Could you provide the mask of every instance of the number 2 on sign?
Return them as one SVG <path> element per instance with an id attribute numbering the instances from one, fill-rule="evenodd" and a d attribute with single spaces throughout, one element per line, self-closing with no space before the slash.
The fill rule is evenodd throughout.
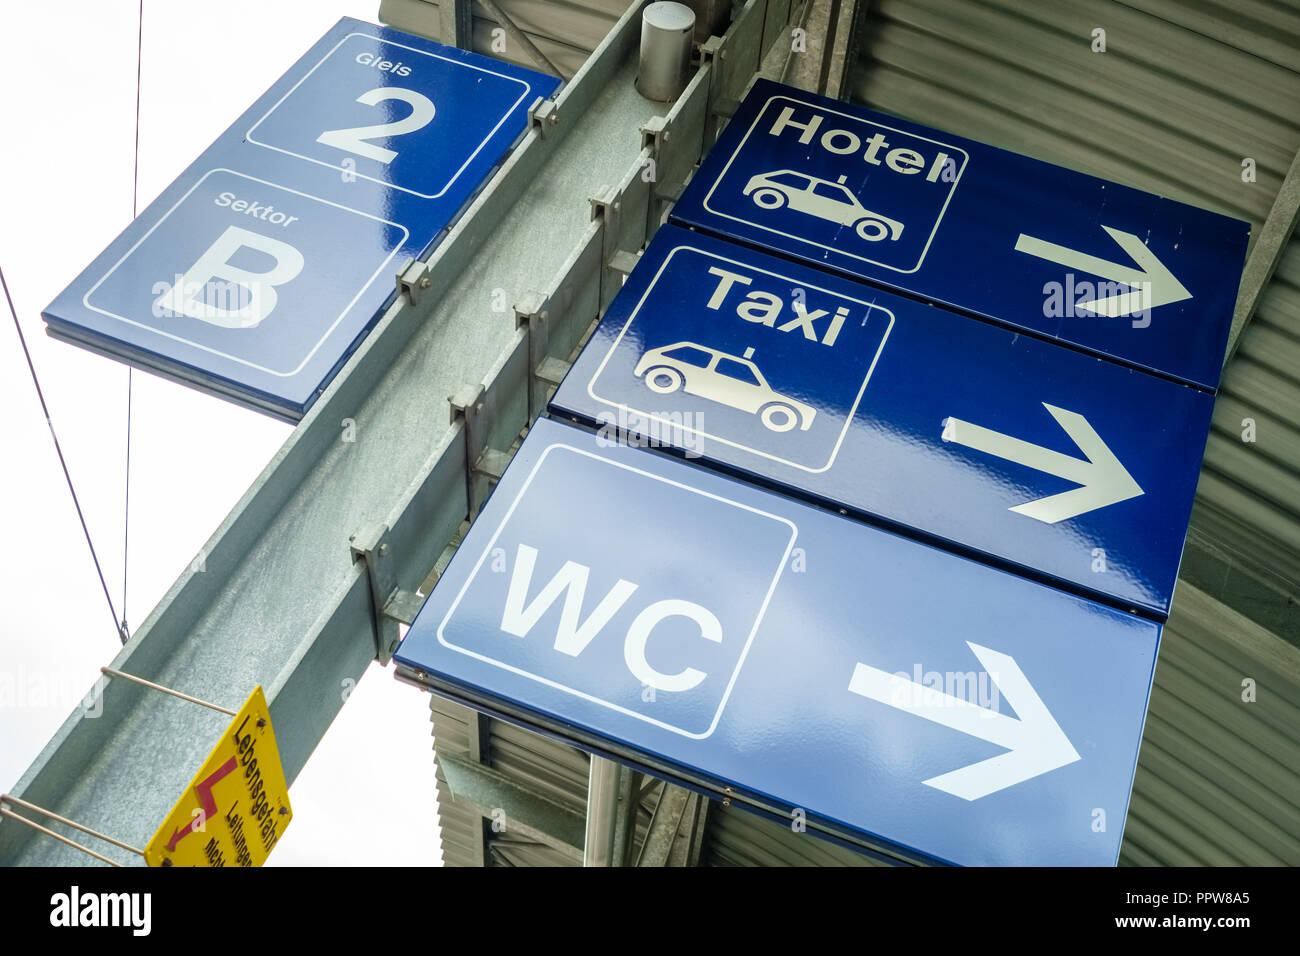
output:
<path id="1" fill-rule="evenodd" d="M 390 123 L 325 131 L 317 138 L 317 142 L 387 164 L 391 163 L 398 155 L 396 151 L 367 142 L 367 140 L 400 135 L 417 131 L 425 126 L 435 117 L 435 105 L 429 98 L 415 91 L 396 87 L 382 87 L 363 93 L 356 101 L 372 107 L 386 100 L 400 100 L 409 104 L 413 111 L 404 118 Z"/>

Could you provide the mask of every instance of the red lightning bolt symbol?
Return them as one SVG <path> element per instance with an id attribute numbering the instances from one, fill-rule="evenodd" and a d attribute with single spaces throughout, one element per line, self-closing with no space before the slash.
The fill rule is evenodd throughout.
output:
<path id="1" fill-rule="evenodd" d="M 202 806 L 202 814 L 193 818 L 189 824 L 173 833 L 167 845 L 168 852 L 174 852 L 179 841 L 185 836 L 198 830 L 208 818 L 216 814 L 217 806 L 212 790 L 216 783 L 237 768 L 237 758 L 233 755 L 229 760 L 215 771 L 206 779 L 195 785 L 195 791 L 198 795 Z"/>

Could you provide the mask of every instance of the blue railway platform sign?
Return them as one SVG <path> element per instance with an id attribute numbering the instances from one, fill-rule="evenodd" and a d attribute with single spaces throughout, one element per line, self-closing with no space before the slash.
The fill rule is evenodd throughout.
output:
<path id="1" fill-rule="evenodd" d="M 707 790 L 791 820 L 801 812 L 812 825 L 910 859 L 956 864 L 1113 864 L 1117 860 L 1161 627 L 1142 618 L 828 512 L 684 461 L 605 440 L 590 431 L 544 419 L 537 422 L 411 627 L 396 656 L 401 676 L 510 719 Z"/>
<path id="2" fill-rule="evenodd" d="M 337 24 L 137 218 L 43 313 L 50 334 L 290 420 L 301 418 L 395 295 L 395 275 L 406 258 L 425 256 L 525 130 L 530 106 L 556 89 L 559 79 L 346 17 Z"/>
<path id="3" fill-rule="evenodd" d="M 903 120 L 759 79 L 673 209 L 672 220 L 894 289 L 1207 389 L 1217 388 L 1249 233 L 1245 222 Z"/>
<path id="4" fill-rule="evenodd" d="M 624 441 L 671 449 L 755 481 L 889 524 L 969 553 L 1157 617 L 1168 614 L 1208 431 L 1213 397 L 1197 389 L 701 234 L 664 225 L 642 257 L 554 397 L 551 410 Z"/>

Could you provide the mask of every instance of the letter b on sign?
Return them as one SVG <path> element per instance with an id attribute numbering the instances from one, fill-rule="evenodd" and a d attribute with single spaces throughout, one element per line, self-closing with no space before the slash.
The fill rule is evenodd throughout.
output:
<path id="1" fill-rule="evenodd" d="M 305 263 L 303 255 L 289 243 L 235 226 L 228 226 L 220 236 L 159 300 L 158 305 L 163 312 L 183 315 L 225 328 L 253 328 L 273 312 L 278 299 L 275 287 L 291 281 L 301 273 Z M 269 268 L 257 271 L 234 265 L 232 261 L 246 249 L 251 250 L 272 262 Z"/>

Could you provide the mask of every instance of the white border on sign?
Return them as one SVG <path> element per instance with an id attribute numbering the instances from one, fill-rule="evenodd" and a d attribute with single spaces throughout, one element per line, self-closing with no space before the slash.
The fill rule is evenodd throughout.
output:
<path id="1" fill-rule="evenodd" d="M 708 738 L 716 729 L 790 555 L 798 534 L 798 527 L 788 519 L 718 495 L 710 493 L 650 472 L 561 442 L 549 446 L 542 452 L 440 623 L 437 632 L 438 642 L 450 649 L 594 703 L 692 739 Z M 619 468 L 752 513 L 786 525 L 791 531 L 790 539 L 757 613 L 752 627 L 708 729 L 703 732 L 691 732 L 512 665 L 450 642 L 445 635 L 445 629 L 469 587 L 474 581 L 505 527 L 547 457 L 558 448 L 591 459 L 599 463 Z"/>
<path id="2" fill-rule="evenodd" d="M 937 140 L 802 100 L 786 95 L 775 95 L 768 98 L 706 195 L 702 204 L 705 210 L 720 217 L 738 222 L 841 255 L 904 274 L 916 273 L 921 267 L 958 185 L 970 158 L 965 150 Z M 797 235 L 713 209 L 709 205 L 709 200 L 733 164 L 770 105 L 779 99 L 787 101 L 914 138 L 960 153 L 964 160 L 956 178 L 953 182 L 935 224 L 915 266 L 905 269 L 859 255 Z"/>
<path id="3" fill-rule="evenodd" d="M 364 293 L 405 245 L 410 233 L 404 226 L 315 196 L 223 167 L 210 170 L 197 180 L 190 188 L 85 294 L 82 301 L 87 309 L 121 321 L 138 328 L 237 363 L 267 374 L 284 378 L 292 377 L 300 372 L 334 331 Z M 287 372 L 277 371 L 220 351 L 96 306 L 90 302 L 90 297 L 171 214 L 210 176 L 217 173 L 225 173 L 309 199 L 402 230 L 403 238 L 354 296 L 297 367 Z"/>
<path id="4" fill-rule="evenodd" d="M 888 308 L 848 296 L 774 272 L 688 245 L 678 245 L 669 252 L 587 385 L 587 394 L 596 401 L 692 434 L 749 452 L 760 457 L 814 474 L 824 473 L 832 467 L 860 405 L 863 396 L 895 322 L 895 315 Z M 697 253 L 719 262 L 723 262 L 789 282 L 794 287 L 814 289 L 832 297 L 865 306 L 868 313 L 875 309 L 888 316 L 888 324 L 867 370 L 866 375 L 846 416 L 845 422 L 825 464 L 819 467 L 802 464 L 684 424 L 600 396 L 595 393 L 595 384 L 623 340 L 656 284 L 676 253 L 684 250 Z"/>
<path id="5" fill-rule="evenodd" d="M 338 171 L 342 167 L 257 140 L 253 136 L 253 132 L 263 122 L 348 40 L 354 37 L 358 37 L 397 47 L 521 84 L 525 90 L 503 114 L 498 122 L 441 189 L 434 193 L 425 194 L 396 184 L 390 181 L 369 176 L 355 170 L 348 170 L 352 175 L 426 199 L 440 198 L 446 193 L 469 165 L 498 132 L 503 124 L 531 91 L 531 84 L 521 79 L 458 60 L 425 51 L 368 34 L 354 32 L 346 35 L 250 128 L 245 137 L 249 143 Z"/>

